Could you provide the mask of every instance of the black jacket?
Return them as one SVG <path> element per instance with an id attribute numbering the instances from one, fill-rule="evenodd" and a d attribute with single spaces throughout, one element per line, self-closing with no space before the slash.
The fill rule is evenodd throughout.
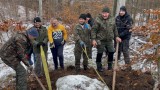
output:
<path id="1" fill-rule="evenodd" d="M 123 16 L 118 15 L 116 18 L 116 24 L 119 36 L 122 40 L 126 39 L 130 39 L 131 35 L 131 32 L 128 31 L 130 30 L 133 23 L 133 21 L 131 17 L 128 13 L 127 13 Z"/>

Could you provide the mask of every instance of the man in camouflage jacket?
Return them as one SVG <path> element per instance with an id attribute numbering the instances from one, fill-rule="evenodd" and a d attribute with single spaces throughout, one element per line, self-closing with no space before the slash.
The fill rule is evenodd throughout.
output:
<path id="1" fill-rule="evenodd" d="M 74 33 L 75 39 L 75 47 L 74 51 L 75 59 L 75 66 L 77 71 L 81 70 L 80 69 L 80 61 L 82 53 L 83 55 L 83 60 L 84 58 L 83 63 L 84 70 L 87 70 L 88 63 L 88 59 L 86 55 L 83 50 L 84 48 L 85 47 L 86 47 L 87 55 L 90 56 L 90 52 L 89 51 L 91 50 L 89 50 L 91 46 L 91 40 L 90 38 L 91 34 L 90 36 L 91 32 L 91 28 L 89 24 L 85 23 L 86 17 L 86 15 L 85 14 L 81 14 L 79 18 L 79 24 L 76 25 L 74 31 L 75 29 Z"/>
<path id="2" fill-rule="evenodd" d="M 121 42 L 121 40 L 118 36 L 118 33 L 115 27 L 115 21 L 110 15 L 110 11 L 108 7 L 104 7 L 101 14 L 96 18 L 94 24 L 92 28 L 91 35 L 92 39 L 92 43 L 95 48 L 96 46 L 98 51 L 96 59 L 97 69 L 99 71 L 103 71 L 101 61 L 101 59 L 104 51 L 105 49 L 108 54 L 108 68 L 109 70 L 112 69 L 113 55 L 115 51 L 114 48 L 114 40 L 115 38 L 117 42 Z"/>
<path id="3" fill-rule="evenodd" d="M 31 42 L 31 40 L 35 39 L 38 35 L 38 33 L 36 29 L 34 28 L 32 28 L 25 33 L 18 33 L 12 37 L 1 47 L 0 52 L 0 56 L 2 61 L 7 65 L 16 71 L 16 90 L 27 90 L 27 73 L 25 69 L 20 63 L 22 61 L 31 71 L 32 67 L 33 66 L 30 66 L 28 61 L 29 59 L 28 53 L 29 54 L 30 52 L 28 51 L 30 51 L 32 47 Z"/>
<path id="4" fill-rule="evenodd" d="M 33 21 L 34 22 L 34 26 L 32 27 L 37 28 L 37 30 L 39 34 L 39 35 L 33 42 L 33 52 L 35 56 L 35 60 L 36 58 L 35 63 L 35 69 L 34 67 L 35 72 L 38 77 L 42 76 L 43 74 L 42 62 L 40 52 L 40 46 L 42 46 L 44 50 L 46 58 L 47 61 L 47 57 L 48 45 L 48 40 L 47 29 L 46 28 L 42 26 L 41 19 L 39 17 L 35 17 Z"/>

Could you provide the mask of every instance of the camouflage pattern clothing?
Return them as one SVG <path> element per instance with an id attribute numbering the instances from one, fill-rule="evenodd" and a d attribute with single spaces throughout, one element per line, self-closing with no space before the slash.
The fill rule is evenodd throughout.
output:
<path id="1" fill-rule="evenodd" d="M 43 42 L 44 44 L 43 48 L 45 53 L 46 59 L 47 61 L 47 57 L 48 45 L 48 40 L 47 29 L 45 27 L 41 26 L 38 30 L 37 28 L 39 35 L 33 42 L 33 52 L 35 56 L 35 60 L 36 58 L 35 62 L 35 66 L 34 70 L 37 75 L 37 76 L 41 76 L 43 73 L 42 63 L 40 51 L 40 46 L 38 44 L 39 42 Z"/>
<path id="2" fill-rule="evenodd" d="M 91 29 L 89 25 L 90 24 L 83 24 L 85 25 L 78 24 L 76 25 L 74 31 L 75 29 L 74 33 L 75 39 L 75 47 L 74 51 L 75 59 L 75 65 L 77 69 L 80 69 L 80 61 L 82 53 L 83 55 L 83 60 L 84 58 L 83 62 L 83 66 L 86 67 L 88 66 L 88 59 L 81 46 L 80 43 L 81 40 L 85 43 L 88 56 L 90 56 L 89 50 L 91 46 L 91 42 L 90 37 L 91 39 L 90 35 L 91 37 L 90 33 L 91 35 Z"/>
<path id="3" fill-rule="evenodd" d="M 112 63 L 113 59 L 113 55 L 115 51 L 114 46 L 114 40 L 117 36 L 118 38 L 118 33 L 116 28 L 115 25 L 115 21 L 110 15 L 107 20 L 103 19 L 102 15 L 99 15 L 95 20 L 94 24 L 92 28 L 91 34 L 92 40 L 96 40 L 97 44 L 98 44 L 97 47 L 98 52 L 97 55 L 96 61 L 97 65 L 97 69 L 102 69 L 102 66 L 101 61 L 102 55 L 104 51 L 108 52 L 108 65 L 110 66 L 108 66 L 110 69 L 112 64 L 109 63 Z"/>
<path id="4" fill-rule="evenodd" d="M 27 73 L 25 69 L 20 63 L 21 61 L 27 66 L 29 66 L 28 58 L 25 56 L 28 55 L 29 51 L 30 51 L 31 47 L 30 41 L 27 35 L 23 33 L 19 33 L 9 39 L 1 48 L 0 51 L 0 56 L 3 62 L 9 66 L 16 71 L 16 90 L 27 90 Z"/>

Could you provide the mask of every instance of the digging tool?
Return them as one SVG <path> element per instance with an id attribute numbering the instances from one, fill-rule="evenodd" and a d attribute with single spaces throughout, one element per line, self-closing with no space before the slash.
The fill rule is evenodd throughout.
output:
<path id="1" fill-rule="evenodd" d="M 113 74 L 112 86 L 112 90 L 115 90 L 115 86 L 116 78 L 116 72 L 118 59 L 118 55 L 119 43 L 117 43 L 116 48 L 116 56 L 114 65 Z"/>
<path id="2" fill-rule="evenodd" d="M 33 70 L 32 73 L 35 77 L 38 82 L 42 88 L 43 90 L 47 90 L 46 89 L 38 77 Z"/>
<path id="3" fill-rule="evenodd" d="M 83 46 L 85 47 L 81 47 L 84 53 L 86 54 L 88 61 L 92 63 L 92 65 L 93 63 L 94 65 L 93 60 L 89 59 L 89 57 L 87 53 L 86 45 Z M 93 67 L 96 73 L 101 80 L 105 85 L 107 85 L 104 80 L 100 75 L 97 70 Z"/>
<path id="4" fill-rule="evenodd" d="M 38 77 L 35 73 L 36 72 L 28 70 L 24 63 L 22 61 L 20 62 L 23 67 L 31 74 L 31 72 L 36 79 L 42 88 L 43 90 L 47 90 L 46 89 Z"/>
<path id="5" fill-rule="evenodd" d="M 42 61 L 45 74 L 46 80 L 47 80 L 48 90 L 52 90 L 51 82 L 49 74 L 48 66 L 46 60 L 45 54 L 42 46 L 40 46 L 40 49 Z"/>

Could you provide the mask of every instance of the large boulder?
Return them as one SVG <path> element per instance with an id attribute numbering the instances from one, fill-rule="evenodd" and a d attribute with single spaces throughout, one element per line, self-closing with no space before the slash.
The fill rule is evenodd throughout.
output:
<path id="1" fill-rule="evenodd" d="M 104 84 L 96 79 L 92 79 L 86 76 L 82 75 L 67 75 L 69 76 L 62 77 L 57 80 L 56 84 L 57 90 L 109 90 L 108 86 Z"/>

